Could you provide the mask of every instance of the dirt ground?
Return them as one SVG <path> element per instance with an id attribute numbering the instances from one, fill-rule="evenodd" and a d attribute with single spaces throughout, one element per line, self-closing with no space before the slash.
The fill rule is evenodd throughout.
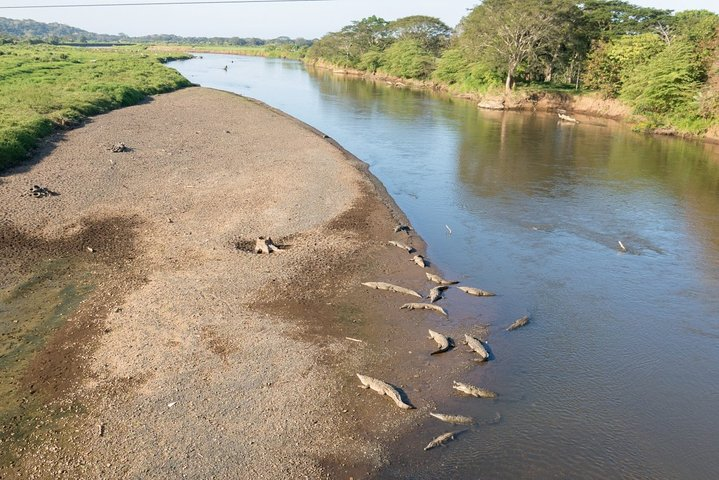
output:
<path id="1" fill-rule="evenodd" d="M 426 355 L 436 346 L 426 338 L 427 326 L 437 322 L 434 312 L 402 312 L 397 308 L 412 297 L 366 289 L 360 281 L 388 281 L 426 292 L 431 286 L 407 253 L 386 243 L 393 238 L 425 250 L 420 238 L 392 230 L 406 220 L 365 165 L 307 126 L 252 100 L 210 89 L 190 88 L 91 119 L 84 127 L 54 136 L 30 162 L 0 176 L 0 289 L 6 312 L 19 312 L 0 338 L 6 347 L 0 361 L 16 355 L 17 372 L 0 377 L 8 401 L 1 436 L 0 478 L 365 478 L 390 461 L 387 447 L 425 421 L 452 369 L 444 360 Z M 402 388 L 417 410 L 400 410 L 387 398 L 357 387 L 356 372 L 380 377 Z M 243 249 L 259 235 L 270 236 L 284 248 L 272 255 L 257 255 Z M 29 339 L 41 320 L 54 315 L 59 326 L 32 350 Z M 57 194 L 37 199 L 27 194 L 34 184 L 46 187 Z M 120 141 L 131 151 L 113 154 L 108 148 Z"/>

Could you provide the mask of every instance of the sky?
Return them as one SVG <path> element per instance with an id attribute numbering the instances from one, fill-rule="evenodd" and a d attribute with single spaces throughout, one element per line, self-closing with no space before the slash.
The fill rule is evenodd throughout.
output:
<path id="1" fill-rule="evenodd" d="M 96 33 L 113 34 L 123 33 L 133 36 L 165 33 L 186 36 L 202 36 L 274 38 L 280 36 L 318 38 L 330 31 L 336 31 L 355 20 L 374 15 L 390 20 L 411 15 L 425 15 L 437 17 L 453 28 L 472 6 L 479 4 L 478 0 L 334 0 L 307 2 L 218 5 L 185 5 L 147 6 L 1 9 L 5 6 L 53 5 L 67 4 L 156 2 L 161 0 L 1 0 L 0 5 L 0 17 L 62 23 Z M 704 9 L 719 13 L 719 0 L 629 0 L 632 4 L 673 10 Z"/>

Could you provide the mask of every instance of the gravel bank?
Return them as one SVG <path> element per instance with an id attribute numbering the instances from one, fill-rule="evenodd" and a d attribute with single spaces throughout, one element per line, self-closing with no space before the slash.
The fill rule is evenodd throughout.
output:
<path id="1" fill-rule="evenodd" d="M 367 475 L 387 462 L 385 447 L 424 420 L 435 378 L 443 367 L 441 359 L 430 365 L 425 354 L 435 346 L 425 338 L 433 313 L 401 313 L 413 322 L 395 320 L 404 297 L 359 287 L 361 281 L 392 281 L 413 289 L 428 290 L 424 274 L 402 250 L 386 245 L 392 238 L 424 248 L 419 238 L 392 231 L 404 218 L 363 164 L 302 123 L 256 102 L 232 94 L 201 88 L 190 88 L 91 119 L 86 126 L 54 137 L 31 162 L 0 176 L 0 288 L 8 311 L 27 303 L 50 305 L 56 317 L 60 305 L 69 306 L 60 327 L 34 355 L 28 355 L 21 373 L 0 379 L 14 401 L 4 413 L 2 478 L 341 478 Z M 357 388 L 356 372 L 379 376 L 403 388 L 418 410 L 398 411 L 389 399 Z M 268 256 L 246 252 L 241 248 L 259 235 L 271 236 L 284 250 Z M 22 328 L 33 329 L 29 315 L 4 333 L 0 340 L 10 349 L 24 342 Z M 59 195 L 37 198 L 27 195 L 32 184 L 46 187 Z M 131 151 L 113 154 L 108 148 L 120 141 Z M 429 377 L 418 381 L 422 369 Z"/>

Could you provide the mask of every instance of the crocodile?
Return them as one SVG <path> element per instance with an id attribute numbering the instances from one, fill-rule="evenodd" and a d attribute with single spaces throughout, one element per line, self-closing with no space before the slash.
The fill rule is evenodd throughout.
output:
<path id="1" fill-rule="evenodd" d="M 453 388 L 464 393 L 480 398 L 496 398 L 498 394 L 492 391 L 471 385 L 455 381 L 453 383 Z"/>
<path id="2" fill-rule="evenodd" d="M 427 268 L 427 264 L 424 257 L 421 255 L 417 255 L 413 257 L 413 261 L 418 265 L 423 268 Z"/>
<path id="3" fill-rule="evenodd" d="M 426 451 L 438 446 L 442 445 L 446 443 L 451 440 L 455 439 L 455 435 L 456 436 L 464 431 L 456 431 L 452 432 L 448 432 L 441 435 L 433 439 L 424 449 Z"/>
<path id="4" fill-rule="evenodd" d="M 472 336 L 465 334 L 465 343 L 470 347 L 472 351 L 476 352 L 481 358 L 483 362 L 489 358 L 489 354 L 486 348 L 482 342 L 476 338 Z"/>
<path id="5" fill-rule="evenodd" d="M 512 331 L 522 327 L 528 324 L 529 322 L 529 316 L 525 316 L 518 319 L 514 322 L 508 327 L 507 326 L 506 331 Z"/>
<path id="6" fill-rule="evenodd" d="M 432 282 L 436 283 L 440 285 L 453 285 L 459 283 L 458 281 L 450 281 L 446 280 L 438 275 L 427 272 L 426 273 L 426 277 Z"/>
<path id="7" fill-rule="evenodd" d="M 445 316 L 447 316 L 447 312 L 441 307 L 437 305 L 424 303 L 408 303 L 401 306 L 400 309 L 417 310 L 423 309 L 432 310 Z"/>
<path id="8" fill-rule="evenodd" d="M 439 347 L 437 351 L 431 352 L 431 355 L 433 355 L 445 352 L 449 350 L 451 346 L 451 343 L 449 337 L 434 331 L 430 329 L 429 331 L 430 337 L 436 341 Z"/>
<path id="9" fill-rule="evenodd" d="M 443 298 L 442 291 L 446 290 L 449 287 L 440 285 L 431 289 L 429 295 L 430 303 L 433 303 L 437 301 L 442 298 Z"/>
<path id="10" fill-rule="evenodd" d="M 400 242 L 394 241 L 387 242 L 391 245 L 395 246 L 407 251 L 407 253 L 412 253 L 416 250 L 412 247 L 404 244 Z"/>
<path id="11" fill-rule="evenodd" d="M 444 422 L 453 424 L 466 425 L 470 425 L 474 423 L 474 418 L 470 417 L 458 415 L 452 415 L 437 413 L 430 412 L 429 414 L 434 417 Z"/>
<path id="12" fill-rule="evenodd" d="M 477 296 L 494 296 L 497 294 L 477 288 L 461 286 L 459 287 L 455 287 L 462 291 L 470 295 Z"/>
<path id="13" fill-rule="evenodd" d="M 411 227 L 407 225 L 400 224 L 395 227 L 394 230 L 395 233 L 398 233 L 402 231 L 406 232 L 409 236 L 409 232 L 414 229 Z"/>
<path id="14" fill-rule="evenodd" d="M 361 284 L 370 288 L 404 294 L 415 296 L 419 298 L 423 298 L 423 296 L 417 292 L 410 289 L 406 288 L 383 282 L 365 282 Z"/>
<path id="15" fill-rule="evenodd" d="M 386 395 L 392 399 L 399 408 L 406 409 L 414 409 L 415 407 L 403 401 L 399 391 L 391 385 L 381 380 L 366 376 L 358 373 L 357 376 L 363 384 L 359 387 L 367 389 L 371 389 L 382 395 Z"/>

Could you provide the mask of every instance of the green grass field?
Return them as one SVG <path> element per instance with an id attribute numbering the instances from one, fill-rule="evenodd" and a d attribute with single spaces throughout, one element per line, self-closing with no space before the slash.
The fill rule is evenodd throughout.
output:
<path id="1" fill-rule="evenodd" d="M 167 44 L 163 45 L 155 45 L 149 48 L 151 51 L 160 52 L 186 52 L 199 54 L 204 53 L 212 53 L 237 55 L 256 56 L 300 60 L 304 57 L 308 47 L 299 47 L 292 45 L 275 45 L 253 46 L 217 45 L 176 45 Z"/>
<path id="2" fill-rule="evenodd" d="M 39 139 L 51 133 L 55 127 L 75 125 L 87 116 L 138 103 L 148 95 L 171 91 L 190 85 L 189 81 L 161 63 L 172 58 L 186 58 L 186 55 L 149 53 L 143 48 L 129 47 L 95 49 L 41 45 L 22 45 L 0 44 L 0 171 L 20 162 L 37 143 Z"/>

